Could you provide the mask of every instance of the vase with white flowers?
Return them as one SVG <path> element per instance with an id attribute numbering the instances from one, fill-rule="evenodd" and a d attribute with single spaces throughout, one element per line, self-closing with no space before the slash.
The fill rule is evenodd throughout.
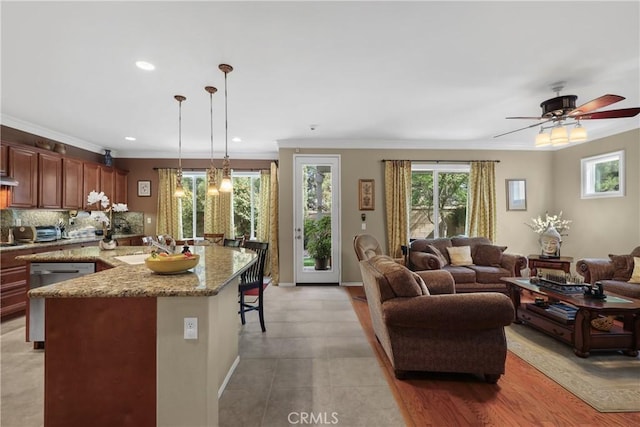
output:
<path id="1" fill-rule="evenodd" d="M 112 224 L 113 212 L 125 212 L 129 210 L 127 204 L 119 203 L 111 203 L 108 197 L 102 192 L 98 192 L 94 190 L 89 193 L 87 200 L 89 206 L 95 206 L 97 210 L 91 210 L 91 217 L 98 222 L 100 222 L 103 230 L 103 237 L 99 242 L 99 247 L 102 249 L 115 249 L 117 242 L 113 239 L 113 235 L 111 225 Z"/>
<path id="2" fill-rule="evenodd" d="M 569 230 L 569 225 L 573 221 L 562 219 L 563 211 L 556 215 L 550 215 L 546 211 L 544 219 L 540 216 L 532 219 L 532 224 L 524 223 L 530 228 L 539 235 L 538 243 L 540 244 L 542 257 L 551 258 L 560 258 L 560 249 L 562 241 L 562 236 L 567 236 L 566 230 Z"/>

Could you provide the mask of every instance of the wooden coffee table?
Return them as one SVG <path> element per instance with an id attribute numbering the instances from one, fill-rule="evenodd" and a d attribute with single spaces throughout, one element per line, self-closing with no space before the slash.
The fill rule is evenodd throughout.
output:
<path id="1" fill-rule="evenodd" d="M 529 279 L 511 277 L 501 279 L 507 284 L 508 290 L 516 312 L 515 323 L 523 323 L 549 334 L 557 339 L 573 346 L 575 354 L 580 357 L 588 357 L 591 350 L 621 350 L 628 356 L 637 357 L 640 346 L 640 301 L 623 296 L 607 292 L 607 299 L 602 300 L 590 298 L 580 294 L 568 294 L 560 293 L 536 284 L 530 283 Z M 574 320 L 565 320 L 551 314 L 533 302 L 524 301 L 521 297 L 523 293 L 532 297 L 541 297 L 550 302 L 563 302 L 579 309 Z M 621 322 L 616 321 L 610 331 L 601 331 L 591 327 L 591 320 L 601 316 L 622 316 L 625 321 Z"/>

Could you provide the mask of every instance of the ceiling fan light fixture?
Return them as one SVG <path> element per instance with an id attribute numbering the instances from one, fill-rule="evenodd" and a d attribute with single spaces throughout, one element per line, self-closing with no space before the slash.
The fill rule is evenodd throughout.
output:
<path id="1" fill-rule="evenodd" d="M 535 141 L 535 147 L 543 147 L 551 145 L 551 141 L 549 133 L 545 133 L 542 127 L 541 127 L 540 131 L 537 135 Z"/>
<path id="2" fill-rule="evenodd" d="M 558 126 L 554 127 L 551 132 L 550 138 L 552 146 L 558 146 L 567 144 L 569 141 L 568 134 L 566 128 L 559 123 Z"/>
<path id="3" fill-rule="evenodd" d="M 575 127 L 570 131 L 570 136 L 569 138 L 571 142 L 583 142 L 587 140 L 587 132 L 585 128 L 578 122 L 577 122 Z"/>

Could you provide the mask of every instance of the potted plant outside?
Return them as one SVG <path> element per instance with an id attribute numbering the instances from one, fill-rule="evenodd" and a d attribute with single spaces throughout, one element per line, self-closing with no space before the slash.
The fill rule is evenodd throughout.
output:
<path id="1" fill-rule="evenodd" d="M 331 254 L 331 219 L 328 215 L 318 220 L 313 222 L 308 234 L 308 239 L 307 250 L 310 257 L 314 258 L 315 262 L 315 270 L 327 270 Z"/>

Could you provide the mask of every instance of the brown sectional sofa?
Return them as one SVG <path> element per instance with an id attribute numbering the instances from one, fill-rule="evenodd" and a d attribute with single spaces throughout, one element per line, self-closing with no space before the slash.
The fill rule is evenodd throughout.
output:
<path id="1" fill-rule="evenodd" d="M 507 347 L 504 328 L 514 320 L 514 309 L 510 299 L 504 294 L 493 292 L 481 292 L 469 294 L 455 294 L 454 282 L 450 273 L 444 270 L 412 272 L 386 255 L 379 255 L 360 261 L 363 284 L 375 334 L 388 357 L 397 377 L 401 379 L 406 377 L 408 371 L 472 373 L 484 375 L 486 381 L 493 383 L 504 373 Z"/>
<path id="2" fill-rule="evenodd" d="M 505 253 L 506 247 L 491 244 L 490 240 L 484 237 L 455 237 L 451 238 L 423 239 L 414 240 L 410 245 L 409 260 L 409 268 L 414 271 L 429 270 L 446 270 L 454 277 L 456 293 L 487 291 L 507 292 L 506 285 L 500 279 L 504 277 L 521 277 L 521 269 L 527 268 L 527 258 L 521 255 Z M 471 265 L 457 266 L 451 265 L 451 260 L 447 248 L 469 246 L 473 263 Z"/>
<path id="3" fill-rule="evenodd" d="M 636 299 L 640 299 L 640 284 L 627 282 L 631 277 L 634 265 L 633 257 L 640 257 L 640 245 L 632 250 L 630 254 L 620 255 L 609 255 L 609 259 L 587 258 L 577 261 L 576 266 L 576 271 L 584 277 L 584 282 L 592 284 L 596 282 L 602 282 L 605 293 L 608 291 Z"/>

